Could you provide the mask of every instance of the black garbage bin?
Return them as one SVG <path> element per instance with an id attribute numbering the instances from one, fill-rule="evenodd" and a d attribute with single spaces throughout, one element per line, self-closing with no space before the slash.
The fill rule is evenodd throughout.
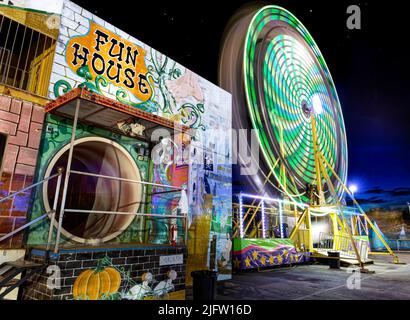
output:
<path id="1" fill-rule="evenodd" d="M 216 294 L 216 287 L 218 272 L 214 271 L 204 270 L 194 271 L 190 273 L 193 279 L 193 300 L 196 301 L 215 300 Z"/>
<path id="2" fill-rule="evenodd" d="M 340 252 L 334 251 L 330 251 L 328 252 L 329 262 L 329 268 L 332 269 L 340 269 Z"/>

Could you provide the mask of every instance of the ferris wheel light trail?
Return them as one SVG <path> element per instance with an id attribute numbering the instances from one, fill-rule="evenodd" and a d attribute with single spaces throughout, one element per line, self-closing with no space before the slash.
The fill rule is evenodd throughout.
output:
<path id="1" fill-rule="evenodd" d="M 226 32 L 219 70 L 219 81 L 222 87 L 233 95 L 233 110 L 232 121 L 234 129 L 254 130 L 259 146 L 257 154 L 248 143 L 247 149 L 259 169 L 256 175 L 240 177 L 246 187 L 242 191 L 256 194 L 260 192 L 261 181 L 266 181 L 277 190 L 293 201 L 307 204 L 311 201 L 310 187 L 321 183 L 324 200 L 329 203 L 342 199 L 345 190 L 343 186 L 347 179 L 348 155 L 347 140 L 342 110 L 334 83 L 323 56 L 311 35 L 298 19 L 286 9 L 272 5 L 262 7 L 255 5 L 245 9 L 237 15 Z M 318 173 L 316 156 L 319 152 L 327 161 L 326 175 Z M 328 176 L 334 188 L 333 193 L 324 176 Z M 275 190 L 268 190 L 267 195 L 275 197 Z M 313 134 L 312 117 L 314 116 L 316 132 Z"/>
<path id="2" fill-rule="evenodd" d="M 346 133 L 342 110 L 334 82 L 323 56 L 309 32 L 293 14 L 280 6 L 255 4 L 245 8 L 235 16 L 226 32 L 219 67 L 219 82 L 223 88 L 232 93 L 232 125 L 234 129 L 245 130 L 254 130 L 259 144 L 258 152 L 255 152 L 249 143 L 245 145 L 259 169 L 256 175 L 241 175 L 239 206 L 239 226 L 241 239 L 245 236 L 243 228 L 243 197 L 262 200 L 264 205 L 274 201 L 281 212 L 283 201 L 271 197 L 277 195 L 276 190 L 297 207 L 305 209 L 303 213 L 290 237 L 294 236 L 302 224 L 301 217 L 310 216 L 323 217 L 329 214 L 341 214 L 343 227 L 347 223 L 345 215 L 362 215 L 377 235 L 397 263 L 398 259 L 352 195 L 358 188 L 346 188 L 348 161 L 348 151 Z M 344 193 L 348 194 L 359 209 L 359 213 L 349 211 L 341 203 Z M 341 228 L 346 229 L 360 267 L 363 271 L 363 265 L 350 228 Z M 264 193 L 270 197 L 252 196 L 252 193 L 261 194 L 261 180 L 264 186 L 267 182 L 275 189 L 265 188 Z M 237 168 L 247 164 L 240 159 Z M 331 209 L 327 204 L 336 204 Z M 270 181 L 271 176 L 277 181 Z M 310 249 L 314 248 L 312 242 Z"/>
<path id="3" fill-rule="evenodd" d="M 347 176 L 347 141 L 342 113 L 335 86 L 321 52 L 304 26 L 288 10 L 275 6 L 265 6 L 255 13 L 248 27 L 243 52 L 243 72 L 247 110 L 254 129 L 257 129 L 257 136 L 265 163 L 272 172 L 279 185 L 292 200 L 296 200 L 296 195 L 301 195 L 306 190 L 306 186 L 318 183 L 324 184 L 324 178 L 318 182 L 313 139 L 316 140 L 318 150 L 329 162 L 345 183 Z M 330 170 L 326 169 L 336 191 L 336 196 L 340 199 L 344 192 L 342 186 L 332 175 Z M 324 190 L 329 201 L 336 201 L 328 188 Z M 313 133 L 311 115 L 315 116 L 317 132 Z M 309 201 L 307 194 L 300 199 L 305 203 Z M 280 165 L 275 167 L 276 160 L 280 158 Z"/>
<path id="4" fill-rule="evenodd" d="M 254 195 L 242 193 L 238 195 L 240 202 L 242 202 L 242 199 L 245 198 L 254 199 L 263 201 L 268 202 L 280 203 L 285 204 L 292 204 L 301 208 L 305 208 L 309 207 L 307 204 L 284 200 L 278 198 L 274 198 L 263 196 Z"/>

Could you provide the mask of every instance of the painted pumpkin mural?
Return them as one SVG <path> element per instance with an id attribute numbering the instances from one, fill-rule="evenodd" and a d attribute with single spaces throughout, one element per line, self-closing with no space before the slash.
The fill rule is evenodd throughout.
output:
<path id="1" fill-rule="evenodd" d="M 73 289 L 73 295 L 74 299 L 81 300 L 97 300 L 111 296 L 117 293 L 121 283 L 121 276 L 119 272 L 115 269 L 111 267 L 98 267 L 95 270 L 89 269 L 82 272 L 77 278 L 74 284 Z"/>

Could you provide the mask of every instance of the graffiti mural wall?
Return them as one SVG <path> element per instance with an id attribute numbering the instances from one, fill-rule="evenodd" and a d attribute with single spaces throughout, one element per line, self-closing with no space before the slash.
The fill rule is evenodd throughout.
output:
<path id="1" fill-rule="evenodd" d="M 175 121 L 195 129 L 195 137 L 189 147 L 190 159 L 191 163 L 174 166 L 158 166 L 153 168 L 153 180 L 166 184 L 172 174 L 172 181 L 177 180 L 180 186 L 187 186 L 190 207 L 189 218 L 188 268 L 187 277 L 193 269 L 208 267 L 213 262 L 213 267 L 219 268 L 221 278 L 230 277 L 231 263 L 231 166 L 230 137 L 227 133 L 231 128 L 231 95 L 213 84 L 197 75 L 176 62 L 96 16 L 69 1 L 64 1 L 62 10 L 61 21 L 49 88 L 49 98 L 54 99 L 76 87 L 82 87 L 128 105 Z M 161 208 L 172 208 L 167 203 L 171 200 L 164 196 L 152 200 L 154 204 L 163 202 Z M 159 243 L 168 230 L 161 230 L 156 236 Z M 214 237 L 216 241 L 216 252 L 212 252 L 211 241 Z M 210 260 L 211 252 L 215 258 Z"/>
<path id="2" fill-rule="evenodd" d="M 149 168 L 149 162 L 147 157 L 138 153 L 137 144 L 147 148 L 146 143 L 138 142 L 134 139 L 89 125 L 79 124 L 77 128 L 77 136 L 76 153 L 73 163 L 73 169 L 81 170 L 86 167 L 91 172 L 105 174 L 112 172 L 112 168 L 117 166 L 117 162 L 110 160 L 109 153 L 114 152 L 121 156 L 125 154 L 130 161 L 122 163 L 132 164 L 140 179 L 147 180 Z M 37 167 L 37 176 L 42 178 L 55 174 L 60 166 L 64 167 L 68 154 L 68 148 L 72 132 L 71 121 L 54 115 L 47 115 Z M 70 219 L 65 219 L 64 226 L 63 240 L 72 239 L 82 242 L 81 239 L 90 239 L 95 238 L 97 233 L 104 235 L 119 233 L 109 240 L 121 243 L 143 243 L 142 232 L 143 228 L 141 218 L 137 218 L 129 222 L 124 222 L 128 229 L 120 233 L 108 230 L 110 225 L 119 223 L 118 219 L 108 219 L 99 223 L 104 230 L 98 230 L 90 225 L 96 226 L 96 220 L 90 215 L 86 219 L 83 213 L 71 213 Z M 90 201 L 97 203 L 119 191 L 120 188 L 133 188 L 131 184 L 111 185 L 104 185 L 97 179 L 73 176 L 68 192 L 71 196 L 68 203 L 72 208 L 91 207 Z M 36 190 L 31 213 L 31 219 L 34 219 L 49 211 L 56 191 L 56 180 L 47 183 L 47 187 Z M 44 220 L 33 227 L 28 235 L 27 244 L 32 245 L 41 245 L 47 243 L 47 234 L 49 227 L 49 220 Z M 115 142 L 116 148 L 106 147 L 111 145 Z M 124 212 L 132 208 L 124 208 Z M 98 189 L 98 194 L 93 194 Z"/>

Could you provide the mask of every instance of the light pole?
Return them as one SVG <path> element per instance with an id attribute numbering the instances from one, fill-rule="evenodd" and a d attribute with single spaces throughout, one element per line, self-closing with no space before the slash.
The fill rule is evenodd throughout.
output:
<path id="1" fill-rule="evenodd" d="M 354 203 L 355 197 L 355 192 L 356 194 L 358 190 L 358 186 L 354 184 L 352 184 L 349 186 L 349 190 L 352 196 L 352 199 Z M 356 206 L 354 206 L 355 210 L 356 212 Z"/>
<path id="2" fill-rule="evenodd" d="M 358 189 L 357 185 L 353 184 L 349 186 L 349 190 L 351 193 L 353 198 L 354 198 L 354 194 L 358 191 Z"/>
<path id="3" fill-rule="evenodd" d="M 351 193 L 353 201 L 354 203 L 355 198 L 355 194 L 358 190 L 358 189 L 357 185 L 353 184 L 352 183 L 349 187 L 349 190 Z M 352 215 L 351 222 L 352 228 L 354 225 L 354 218 Z M 361 234 L 361 230 L 360 223 L 357 224 L 357 225 L 359 228 L 359 234 Z M 354 211 L 356 214 L 356 206 L 354 206 Z M 360 219 L 360 217 L 356 217 L 359 219 Z"/>

